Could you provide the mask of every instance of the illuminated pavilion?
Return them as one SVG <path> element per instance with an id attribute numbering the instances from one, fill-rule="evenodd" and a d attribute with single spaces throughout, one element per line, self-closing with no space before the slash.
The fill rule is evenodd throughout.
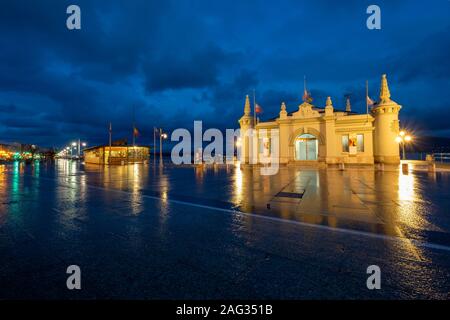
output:
<path id="1" fill-rule="evenodd" d="M 345 112 L 334 109 L 331 98 L 328 97 L 324 107 L 318 107 L 311 104 L 311 100 L 306 95 L 296 111 L 288 113 L 286 104 L 281 102 L 281 108 L 278 117 L 267 121 L 255 123 L 255 118 L 251 114 L 249 96 L 246 97 L 243 116 L 239 120 L 241 131 L 241 164 L 259 164 L 262 158 L 277 155 L 280 164 L 372 164 L 377 163 L 396 164 L 400 162 L 398 143 L 396 139 L 399 133 L 399 113 L 401 106 L 392 100 L 389 89 L 386 74 L 381 77 L 381 86 L 379 100 L 373 104 L 368 114 L 359 114 L 352 111 L 348 100 Z M 273 142 L 278 135 L 278 143 Z"/>
<path id="2" fill-rule="evenodd" d="M 98 146 L 87 148 L 83 150 L 85 163 L 102 165 L 106 164 L 115 165 L 123 165 L 131 163 L 145 163 L 149 158 L 150 147 L 146 146 L 117 146 L 101 145 L 103 146 Z"/>

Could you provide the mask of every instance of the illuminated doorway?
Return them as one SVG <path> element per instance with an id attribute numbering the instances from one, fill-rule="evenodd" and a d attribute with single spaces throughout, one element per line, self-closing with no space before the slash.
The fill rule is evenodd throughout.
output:
<path id="1" fill-rule="evenodd" d="M 296 138 L 295 143 L 295 160 L 317 160 L 318 154 L 318 141 L 316 137 L 310 134 L 302 134 Z"/>

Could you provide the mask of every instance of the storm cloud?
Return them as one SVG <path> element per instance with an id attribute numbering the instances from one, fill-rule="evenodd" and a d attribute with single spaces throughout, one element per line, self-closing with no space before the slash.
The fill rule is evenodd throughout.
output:
<path id="1" fill-rule="evenodd" d="M 409 1 L 379 1 L 382 12 L 382 30 L 368 30 L 365 24 L 368 1 L 331 2 L 327 1 L 186 1 L 178 0 L 150 1 L 146 0 L 122 1 L 16 1 L 2 2 L 0 15 L 0 141 L 17 141 L 48 146 L 61 146 L 77 137 L 94 144 L 107 142 L 108 124 L 112 121 L 114 138 L 130 137 L 134 109 L 136 125 L 141 131 L 140 143 L 151 144 L 153 139 L 152 126 L 164 127 L 168 131 L 181 126 L 191 128 L 193 120 L 203 120 L 208 127 L 233 128 L 242 113 L 245 96 L 254 92 L 264 111 L 262 119 L 277 116 L 282 101 L 286 102 L 289 111 L 294 111 L 301 102 L 304 75 L 316 105 L 323 106 L 327 95 L 331 96 L 336 107 L 344 108 L 344 94 L 351 94 L 353 110 L 365 112 L 365 81 L 369 80 L 369 93 L 374 100 L 378 94 L 380 74 L 388 74 L 393 99 L 402 105 L 401 121 L 415 125 L 425 134 L 450 136 L 450 123 L 433 116 L 445 108 L 450 80 L 449 2 L 432 2 L 423 11 L 422 4 Z M 79 4 L 82 14 L 82 30 L 69 31 L 66 27 L 66 7 L 71 4 Z"/>

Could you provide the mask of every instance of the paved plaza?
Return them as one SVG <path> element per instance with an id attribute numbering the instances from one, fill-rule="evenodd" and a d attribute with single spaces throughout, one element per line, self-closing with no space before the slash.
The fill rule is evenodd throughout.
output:
<path id="1" fill-rule="evenodd" d="M 58 160 L 57 162 L 25 165 L 17 162 L 0 167 L 0 298 L 54 299 L 58 298 L 195 299 L 377 299 L 450 298 L 450 196 L 448 172 L 402 171 L 394 167 L 378 172 L 372 167 L 337 169 L 282 167 L 276 176 L 261 176 L 258 168 L 240 168 L 236 166 L 178 167 L 168 164 L 161 167 L 156 164 L 106 167 L 84 165 L 74 161 Z M 73 264 L 80 266 L 82 273 L 82 289 L 70 291 L 66 287 L 66 268 Z M 367 269 L 371 265 L 379 265 L 382 282 L 380 291 L 366 289 Z"/>

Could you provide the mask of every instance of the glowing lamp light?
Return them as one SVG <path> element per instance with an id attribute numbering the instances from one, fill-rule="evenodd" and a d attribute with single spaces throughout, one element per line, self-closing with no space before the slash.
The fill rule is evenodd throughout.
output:
<path id="1" fill-rule="evenodd" d="M 241 138 L 238 138 L 236 142 L 236 147 L 240 147 L 241 145 Z"/>
<path id="2" fill-rule="evenodd" d="M 162 136 L 163 139 L 167 139 L 167 134 L 165 133 L 163 133 Z"/>
<path id="3" fill-rule="evenodd" d="M 400 131 L 398 136 L 395 139 L 396 142 L 401 145 L 402 149 L 402 159 L 405 160 L 406 160 L 405 144 L 410 143 L 412 139 L 412 136 L 408 134 L 403 130 L 401 131 Z"/>
<path id="4" fill-rule="evenodd" d="M 72 146 L 74 147 L 78 144 L 76 142 L 72 142 Z"/>

